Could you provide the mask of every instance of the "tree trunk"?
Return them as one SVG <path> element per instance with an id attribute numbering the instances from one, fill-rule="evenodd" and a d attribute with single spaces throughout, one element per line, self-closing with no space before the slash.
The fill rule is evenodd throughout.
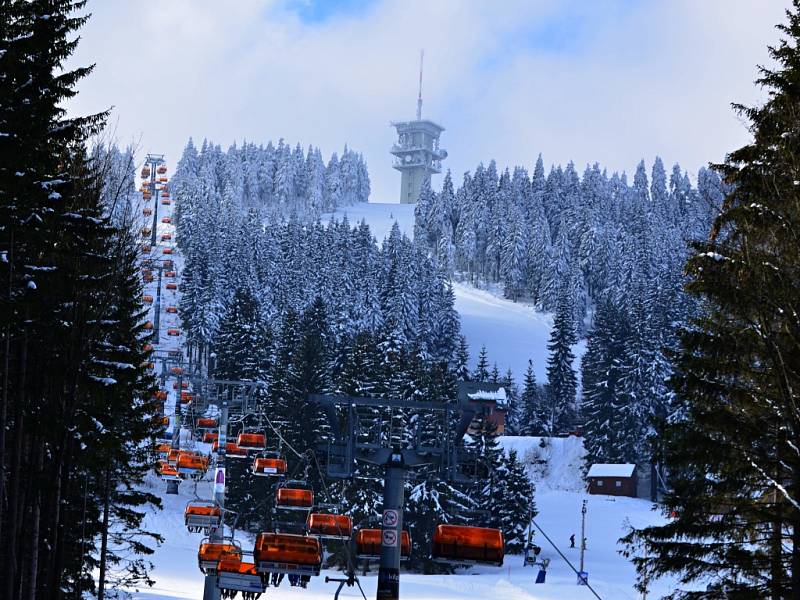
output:
<path id="1" fill-rule="evenodd" d="M 104 478 L 103 501 L 102 531 L 101 536 L 101 542 L 98 589 L 98 600 L 104 600 L 105 592 L 108 537 L 111 488 L 111 466 L 107 465 Z"/>
<path id="2" fill-rule="evenodd" d="M 17 574 L 17 550 L 18 546 L 17 537 L 19 516 L 22 512 L 20 493 L 20 474 L 23 449 L 23 428 L 24 416 L 22 407 L 26 404 L 25 388 L 26 380 L 27 352 L 27 335 L 23 334 L 20 356 L 20 371 L 18 383 L 19 396 L 15 410 L 14 447 L 9 475 L 9 499 L 8 524 L 5 542 L 8 549 L 5 578 L 5 593 L 7 598 L 15 598 L 15 583 L 18 579 Z"/>
<path id="3" fill-rule="evenodd" d="M 42 487 L 39 482 L 42 476 L 44 450 L 42 441 L 38 441 L 33 451 L 33 455 L 35 466 L 33 481 L 33 505 L 31 518 L 30 541 L 31 553 L 28 574 L 28 600 L 35 600 L 37 595 L 38 575 L 39 564 L 38 562 L 40 542 L 39 544 L 42 494 Z"/>

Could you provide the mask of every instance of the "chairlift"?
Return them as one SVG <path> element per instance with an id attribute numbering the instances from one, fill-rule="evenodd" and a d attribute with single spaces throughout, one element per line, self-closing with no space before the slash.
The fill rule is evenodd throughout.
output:
<path id="1" fill-rule="evenodd" d="M 281 533 L 262 532 L 257 536 L 253 553 L 258 573 L 279 573 L 301 575 L 319 575 L 322 561 L 322 549 L 319 539 L 309 536 Z"/>
<path id="2" fill-rule="evenodd" d="M 145 227 L 143 228 L 142 228 L 140 232 L 143 237 L 147 237 L 151 235 L 152 231 L 151 228 Z"/>
<path id="3" fill-rule="evenodd" d="M 170 282 L 166 283 L 166 289 L 169 290 L 177 290 L 178 288 L 177 284 L 173 282 Z"/>
<path id="4" fill-rule="evenodd" d="M 171 224 L 172 222 L 172 218 L 170 217 L 163 217 L 161 221 L 162 224 Z"/>
<path id="5" fill-rule="evenodd" d="M 152 322 L 151 321 L 147 321 L 143 326 L 144 329 L 150 331 L 148 330 L 153 330 L 154 327 Z"/>
<path id="6" fill-rule="evenodd" d="M 165 390 L 158 390 L 154 393 L 154 397 L 158 400 L 166 400 L 168 396 L 168 392 Z"/>
<path id="7" fill-rule="evenodd" d="M 170 336 L 180 336 L 180 330 L 175 328 L 169 328 L 167 331 L 167 335 Z"/>
<path id="8" fill-rule="evenodd" d="M 308 517 L 306 526 L 309 535 L 325 539 L 345 540 L 350 538 L 352 534 L 352 519 L 346 515 L 319 513 L 311 513 Z"/>
<path id="9" fill-rule="evenodd" d="M 158 476 L 165 481 L 176 481 L 180 482 L 181 480 L 177 471 L 176 468 L 170 465 L 165 461 L 159 461 L 156 468 Z"/>
<path id="10" fill-rule="evenodd" d="M 257 600 L 266 590 L 267 584 L 258 572 L 254 563 L 242 562 L 240 558 L 226 558 L 219 561 L 217 568 L 217 586 L 221 593 L 221 597 L 225 600 L 234 599 L 238 592 L 242 593 L 243 600 Z"/>
<path id="11" fill-rule="evenodd" d="M 163 250 L 163 254 L 168 255 L 174 254 L 173 253 L 173 249 L 170 247 L 165 247 Z"/>
<path id="12" fill-rule="evenodd" d="M 173 267 L 173 261 L 170 259 L 165 259 L 163 262 L 163 267 L 166 269 L 172 269 Z"/>
<path id="13" fill-rule="evenodd" d="M 215 571 L 220 560 L 227 558 L 241 558 L 242 554 L 241 548 L 235 540 L 230 543 L 221 543 L 211 542 L 207 537 L 199 544 L 198 557 L 198 565 L 200 569 L 204 574 L 208 571 Z"/>
<path id="14" fill-rule="evenodd" d="M 153 362 L 146 362 L 142 364 L 149 370 L 154 370 L 155 368 L 155 363 Z"/>
<path id="15" fill-rule="evenodd" d="M 163 188 L 161 192 L 161 197 L 164 198 L 169 198 L 169 191 L 165 188 Z"/>
<path id="16" fill-rule="evenodd" d="M 146 216 L 151 216 L 152 214 L 152 209 L 148 208 L 143 208 L 143 215 Z"/>
<path id="17" fill-rule="evenodd" d="M 205 417 L 201 417 L 196 420 L 195 427 L 198 429 L 214 429 L 218 427 L 218 423 L 216 419 L 212 418 Z"/>
<path id="18" fill-rule="evenodd" d="M 161 235 L 161 241 L 170 241 L 172 238 L 171 234 L 167 233 Z"/>
<path id="19" fill-rule="evenodd" d="M 179 474 L 191 478 L 200 478 L 204 475 L 208 468 L 208 458 L 204 456 L 188 452 L 181 452 L 178 457 L 176 466 Z"/>
<path id="20" fill-rule="evenodd" d="M 168 179 L 167 177 L 162 175 L 163 176 L 158 177 L 157 180 L 160 183 L 167 183 Z"/>
<path id="21" fill-rule="evenodd" d="M 178 310 L 176 306 L 169 306 L 165 308 L 167 314 L 175 314 L 179 311 Z"/>
<path id="22" fill-rule="evenodd" d="M 244 459 L 248 458 L 247 450 L 239 448 L 237 444 L 233 442 L 227 442 L 225 448 L 225 452 L 226 456 L 233 458 L 237 458 Z M 215 441 L 212 445 L 212 452 L 216 452 L 219 446 L 219 442 Z"/>
<path id="23" fill-rule="evenodd" d="M 154 349 L 153 345 L 148 343 L 143 346 L 143 352 L 148 353 L 153 351 Z"/>
<path id="24" fill-rule="evenodd" d="M 172 270 L 168 270 L 170 271 L 165 271 L 165 276 L 169 278 L 174 278 L 176 275 L 176 271 Z"/>
<path id="25" fill-rule="evenodd" d="M 157 174 L 164 174 L 167 172 L 167 168 L 166 165 L 162 165 L 164 164 L 160 165 L 159 165 L 156 170 Z"/>
<path id="26" fill-rule="evenodd" d="M 162 198 L 161 204 L 166 206 L 171 205 L 171 200 L 167 198 L 163 199 Z"/>
<path id="27" fill-rule="evenodd" d="M 189 392 L 185 391 L 182 391 L 180 397 L 182 403 L 187 403 L 192 401 L 193 399 L 193 394 Z"/>
<path id="28" fill-rule="evenodd" d="M 148 273 L 144 273 L 143 276 L 143 281 L 145 284 L 152 283 L 154 279 L 152 274 Z"/>
<path id="29" fill-rule="evenodd" d="M 502 532 L 498 529 L 443 524 L 439 524 L 434 533 L 432 543 L 432 557 L 434 561 L 443 563 L 460 565 L 469 564 L 485 564 L 497 566 L 502 566 L 504 555 L 504 541 Z"/>
<path id="30" fill-rule="evenodd" d="M 186 506 L 184 513 L 184 519 L 187 530 L 191 533 L 198 533 L 218 528 L 222 521 L 222 509 L 213 502 L 203 501 L 190 501 Z"/>
<path id="31" fill-rule="evenodd" d="M 287 465 L 285 460 L 278 458 L 256 457 L 253 462 L 251 469 L 253 474 L 257 476 L 274 476 L 272 477 L 282 476 L 286 473 Z"/>
<path id="32" fill-rule="evenodd" d="M 150 168 L 148 167 L 144 167 L 141 171 L 141 178 L 144 179 L 149 178 L 151 174 Z"/>
<path id="33" fill-rule="evenodd" d="M 142 300 L 144 303 L 151 304 L 153 301 L 153 296 L 151 295 L 143 295 Z"/>
<path id="34" fill-rule="evenodd" d="M 188 389 L 188 382 L 184 381 L 183 380 L 180 384 L 181 389 Z M 178 382 L 176 380 L 173 384 L 173 388 L 174 390 L 178 390 L 179 386 Z"/>
<path id="35" fill-rule="evenodd" d="M 142 244 L 141 248 L 141 252 L 144 253 L 149 253 L 151 250 L 151 248 L 150 244 Z"/>
<path id="36" fill-rule="evenodd" d="M 355 535 L 356 553 L 358 558 L 368 560 L 379 560 L 381 555 L 382 535 L 382 530 L 378 529 L 359 529 Z M 400 543 L 401 553 L 401 560 L 409 560 L 411 552 L 411 543 L 409 531 L 402 530 Z"/>
<path id="37" fill-rule="evenodd" d="M 218 432 L 206 431 L 203 435 L 202 442 L 212 444 L 218 440 Z"/>
<path id="38" fill-rule="evenodd" d="M 170 372 L 173 375 L 179 376 L 184 374 L 182 373 L 184 372 L 182 368 L 178 366 L 174 366 L 176 367 L 171 367 Z"/>
<path id="39" fill-rule="evenodd" d="M 312 490 L 299 488 L 285 487 L 277 488 L 276 497 L 276 506 L 278 509 L 295 510 L 303 510 L 307 511 L 312 509 L 314 504 L 314 495 Z"/>
<path id="40" fill-rule="evenodd" d="M 241 448 L 248 450 L 261 451 L 266 449 L 266 435 L 259 433 L 240 433 L 237 438 L 237 445 Z"/>

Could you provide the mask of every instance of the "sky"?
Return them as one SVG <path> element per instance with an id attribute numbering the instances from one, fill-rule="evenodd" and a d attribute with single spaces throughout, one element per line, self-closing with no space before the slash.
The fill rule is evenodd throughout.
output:
<path id="1" fill-rule="evenodd" d="M 224 147 L 244 140 L 260 143 L 283 138 L 289 143 L 320 146 L 326 159 L 345 145 L 365 155 L 370 171 L 373 202 L 398 202 L 400 173 L 392 169 L 389 148 L 396 137 L 389 122 L 413 119 L 415 113 L 420 49 L 425 49 L 423 116 L 446 127 L 440 142 L 449 154 L 442 167 L 451 169 L 456 184 L 480 162 L 496 159 L 499 167 L 523 165 L 531 170 L 540 152 L 547 166 L 574 161 L 579 169 L 595 161 L 610 171 L 633 171 L 641 158 L 650 165 L 657 154 L 669 166 L 678 161 L 691 174 L 709 162 L 716 162 L 749 139 L 746 123 L 730 109 L 730 102 L 760 103 L 765 93 L 753 84 L 759 64 L 770 64 L 766 46 L 779 40 L 775 25 L 783 20 L 789 0 L 498 0 L 234 0 L 89 0 L 90 18 L 71 64 L 96 64 L 94 72 L 79 84 L 80 94 L 67 106 L 71 114 L 85 114 L 113 108 L 110 126 L 119 145 L 135 144 L 140 159 L 148 152 L 163 153 L 173 167 L 190 136 L 198 143 L 205 138 Z M 433 187 L 439 189 L 443 176 L 434 176 Z"/>

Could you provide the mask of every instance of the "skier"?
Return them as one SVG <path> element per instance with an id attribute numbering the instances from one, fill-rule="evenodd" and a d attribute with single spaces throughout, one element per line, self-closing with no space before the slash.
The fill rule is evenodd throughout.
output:
<path id="1" fill-rule="evenodd" d="M 575 534 L 572 534 L 569 539 L 570 539 L 570 548 L 575 548 Z"/>

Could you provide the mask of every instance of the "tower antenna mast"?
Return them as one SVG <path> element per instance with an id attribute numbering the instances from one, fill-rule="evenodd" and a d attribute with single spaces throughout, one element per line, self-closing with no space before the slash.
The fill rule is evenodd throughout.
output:
<path id="1" fill-rule="evenodd" d="M 419 92 L 417 104 L 417 121 L 421 120 L 422 110 L 422 86 L 423 68 L 424 52 L 424 48 L 420 52 L 420 62 L 419 85 Z"/>

